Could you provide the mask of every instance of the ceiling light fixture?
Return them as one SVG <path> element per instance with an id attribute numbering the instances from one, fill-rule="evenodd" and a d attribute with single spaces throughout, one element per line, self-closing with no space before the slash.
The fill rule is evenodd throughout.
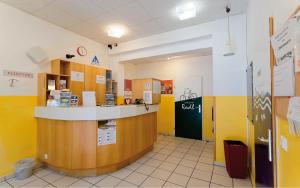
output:
<path id="1" fill-rule="evenodd" d="M 190 3 L 187 3 L 181 6 L 176 7 L 176 13 L 178 17 L 180 20 L 184 20 L 192 18 L 196 16 L 196 7 L 194 3 L 192 2 L 188 2 Z"/>
<path id="2" fill-rule="evenodd" d="M 227 41 L 225 45 L 225 50 L 223 55 L 226 56 L 233 56 L 235 54 L 233 48 L 231 40 L 230 27 L 230 15 L 229 15 L 231 10 L 229 6 L 230 5 L 226 6 L 227 22 L 228 36 Z M 229 5 L 229 0 L 228 3 Z"/>
<path id="3" fill-rule="evenodd" d="M 117 25 L 112 25 L 107 28 L 107 32 L 108 36 L 116 38 L 120 38 L 125 34 L 125 30 L 123 26 Z"/>

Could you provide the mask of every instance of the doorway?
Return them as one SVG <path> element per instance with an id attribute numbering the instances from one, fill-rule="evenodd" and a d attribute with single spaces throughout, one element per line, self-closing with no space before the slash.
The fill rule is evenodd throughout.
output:
<path id="1" fill-rule="evenodd" d="M 175 104 L 175 136 L 178 137 L 190 138 L 193 139 L 202 140 L 202 97 L 195 97 L 195 98 L 184 100 L 177 101 Z"/>

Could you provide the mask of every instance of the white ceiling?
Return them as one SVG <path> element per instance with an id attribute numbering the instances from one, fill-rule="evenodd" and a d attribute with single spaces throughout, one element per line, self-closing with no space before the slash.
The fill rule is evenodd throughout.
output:
<path id="1" fill-rule="evenodd" d="M 59 26 L 102 43 L 121 42 L 132 40 L 143 37 L 185 27 L 215 20 L 226 16 L 225 10 L 228 0 L 0 0 L 5 3 L 25 11 L 33 15 Z M 187 20 L 180 21 L 174 14 L 176 6 L 180 5 L 185 2 L 189 2 L 193 1 L 198 7 L 197 17 Z M 128 29 L 128 33 L 120 39 L 116 39 L 108 37 L 105 30 L 108 25 L 115 23 L 125 25 Z M 248 0 L 230 0 L 232 11 L 232 15 L 246 12 Z"/>
<path id="2" fill-rule="evenodd" d="M 144 58 L 137 59 L 126 61 L 120 62 L 123 63 L 129 63 L 137 65 L 138 64 L 153 63 L 170 61 L 175 60 L 185 59 L 190 58 L 202 56 L 211 56 L 212 54 L 212 48 L 204 48 L 202 49 L 195 50 L 189 51 L 181 52 L 169 54 L 159 55 L 161 56 L 155 56 Z"/>

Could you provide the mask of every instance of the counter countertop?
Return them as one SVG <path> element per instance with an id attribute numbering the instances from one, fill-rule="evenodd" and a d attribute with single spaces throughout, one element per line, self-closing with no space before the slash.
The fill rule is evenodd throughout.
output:
<path id="1" fill-rule="evenodd" d="M 67 120 L 71 121 L 76 120 L 78 121 L 83 120 L 105 120 L 118 119 L 127 117 L 131 117 L 140 115 L 155 112 L 157 112 L 159 108 L 159 105 L 149 105 L 149 111 L 146 110 L 144 105 L 123 105 L 121 106 L 114 106 L 106 107 L 108 106 L 85 107 L 84 106 L 80 107 L 35 107 L 35 117 L 40 118 L 56 120 Z"/>

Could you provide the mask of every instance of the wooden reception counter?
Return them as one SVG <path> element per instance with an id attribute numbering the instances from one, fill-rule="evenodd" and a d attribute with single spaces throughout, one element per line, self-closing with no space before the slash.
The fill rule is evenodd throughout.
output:
<path id="1" fill-rule="evenodd" d="M 150 105 L 148 110 L 143 106 L 130 105 L 128 106 L 102 107 L 77 107 L 67 108 L 45 107 L 35 107 L 35 116 L 38 122 L 37 141 L 37 151 L 38 159 L 42 161 L 47 166 L 65 174 L 75 176 L 92 176 L 114 171 L 131 163 L 152 149 L 153 145 L 156 140 L 156 113 L 158 110 L 158 105 Z M 107 144 L 99 142 L 98 131 L 108 120 L 115 120 L 115 126 L 113 126 L 115 131 L 115 142 Z"/>

